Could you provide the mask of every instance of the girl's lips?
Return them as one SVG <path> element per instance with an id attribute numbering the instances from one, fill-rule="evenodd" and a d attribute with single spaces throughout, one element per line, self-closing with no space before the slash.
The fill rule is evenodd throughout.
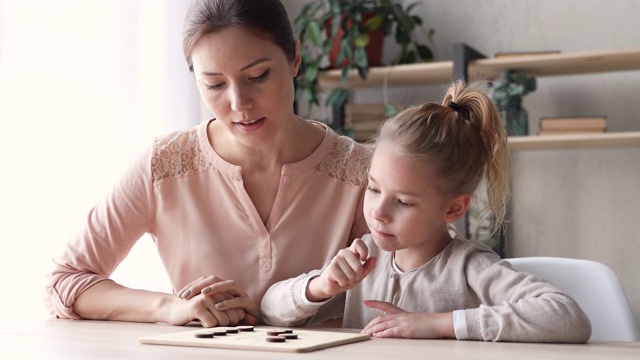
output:
<path id="1" fill-rule="evenodd" d="M 393 235 L 391 234 L 390 234 L 380 231 L 376 229 L 373 229 L 374 233 L 379 236 L 382 237 L 390 237 Z"/>

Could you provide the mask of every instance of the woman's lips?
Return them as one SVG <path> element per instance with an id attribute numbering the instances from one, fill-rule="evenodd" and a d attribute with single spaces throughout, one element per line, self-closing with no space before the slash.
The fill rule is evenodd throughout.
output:
<path id="1" fill-rule="evenodd" d="M 253 120 L 249 120 L 236 122 L 234 123 L 241 128 L 246 131 L 253 131 L 257 130 L 262 127 L 264 123 L 265 117 L 261 117 L 261 118 Z"/>

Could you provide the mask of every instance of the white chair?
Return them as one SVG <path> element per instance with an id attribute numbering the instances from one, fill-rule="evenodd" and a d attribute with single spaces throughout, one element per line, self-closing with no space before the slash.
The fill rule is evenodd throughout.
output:
<path id="1" fill-rule="evenodd" d="M 640 341 L 640 334 L 628 301 L 618 277 L 608 266 L 598 262 L 587 260 L 553 257 L 524 257 L 505 259 L 518 271 L 534 274 L 547 280 L 572 297 L 589 317 L 592 327 L 592 334 L 590 340 L 633 341 Z"/>

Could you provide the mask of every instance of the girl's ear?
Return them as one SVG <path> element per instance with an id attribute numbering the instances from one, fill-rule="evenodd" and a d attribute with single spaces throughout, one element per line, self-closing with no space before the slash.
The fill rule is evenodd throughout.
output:
<path id="1" fill-rule="evenodd" d="M 452 223 L 456 221 L 462 217 L 465 213 L 470 205 L 471 197 L 468 193 L 461 193 L 463 194 L 456 195 L 451 201 L 447 210 L 445 214 L 444 220 L 448 223 Z"/>

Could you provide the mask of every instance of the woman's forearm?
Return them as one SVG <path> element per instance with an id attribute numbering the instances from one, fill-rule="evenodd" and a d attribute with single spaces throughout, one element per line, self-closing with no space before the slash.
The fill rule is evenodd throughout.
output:
<path id="1" fill-rule="evenodd" d="M 85 291 L 76 299 L 73 306 L 76 313 L 80 316 L 86 319 L 143 322 L 168 322 L 168 310 L 171 303 L 182 300 L 171 294 L 134 289 L 131 289 L 118 284 L 110 280 L 106 280 L 98 283 Z"/>

